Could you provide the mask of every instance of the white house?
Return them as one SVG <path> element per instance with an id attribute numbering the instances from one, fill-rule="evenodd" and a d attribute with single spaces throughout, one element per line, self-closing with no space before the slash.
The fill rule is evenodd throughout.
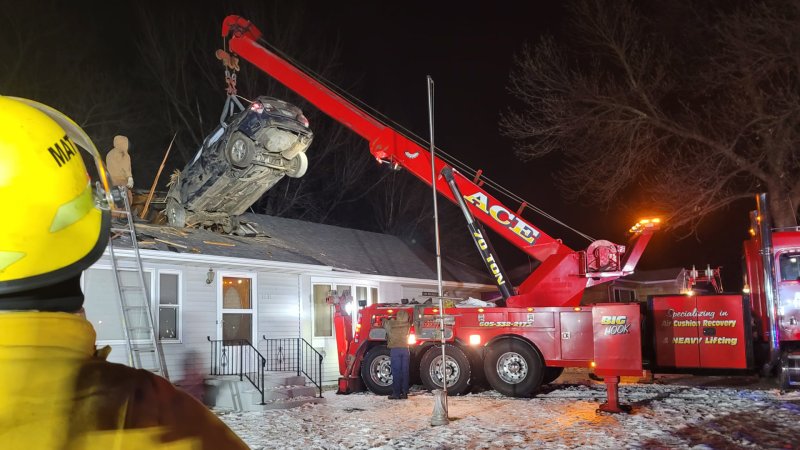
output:
<path id="1" fill-rule="evenodd" d="M 405 298 L 423 300 L 436 291 L 435 259 L 409 246 L 394 236 L 261 215 L 247 215 L 246 219 L 259 225 L 266 237 L 242 237 L 216 234 L 208 231 L 144 224 L 136 224 L 138 240 L 154 315 L 171 379 L 180 381 L 186 370 L 208 372 L 211 358 L 211 340 L 247 338 L 258 350 L 265 350 L 266 338 L 303 338 L 323 355 L 323 384 L 335 383 L 338 373 L 332 307 L 324 301 L 331 291 L 341 294 L 347 291 L 357 301 L 396 303 Z M 112 277 L 108 249 L 103 257 L 83 274 L 86 315 L 97 331 L 98 344 L 112 346 L 109 360 L 123 363 L 127 361 L 119 302 Z M 443 265 L 445 291 L 454 296 L 476 296 L 494 289 L 487 275 L 469 266 L 444 258 Z M 124 248 L 116 252 L 124 267 L 135 267 L 134 253 L 125 237 L 117 237 Z"/>

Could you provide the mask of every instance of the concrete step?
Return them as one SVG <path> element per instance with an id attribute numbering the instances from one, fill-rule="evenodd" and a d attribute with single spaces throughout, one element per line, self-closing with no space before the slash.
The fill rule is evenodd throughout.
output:
<path id="1" fill-rule="evenodd" d="M 265 400 L 286 400 L 301 397 L 315 397 L 318 393 L 317 387 L 312 386 L 283 386 L 279 387 L 267 388 L 264 393 Z M 255 395 L 260 395 L 256 390 Z"/>
<path id="2" fill-rule="evenodd" d="M 268 410 L 289 409 L 298 407 L 307 404 L 316 404 L 325 403 L 325 399 L 317 397 L 299 397 L 285 400 L 280 400 L 266 401 L 264 405 L 255 405 L 260 410 Z"/>
<path id="3" fill-rule="evenodd" d="M 261 405 L 261 395 L 250 382 L 246 380 L 240 381 L 238 376 L 228 376 L 206 379 L 205 383 L 207 387 L 206 404 L 219 410 L 246 411 L 254 411 L 270 409 L 287 409 L 310 403 L 320 403 L 323 399 L 317 397 L 318 391 L 315 386 L 305 386 L 305 378 L 294 375 L 286 376 L 286 374 L 271 378 L 274 384 L 279 380 L 300 383 L 296 385 L 280 385 L 266 386 L 264 394 L 265 405 Z"/>
<path id="4" fill-rule="evenodd" d="M 295 372 L 290 373 L 266 373 L 264 381 L 267 388 L 270 388 L 284 386 L 305 386 L 307 379 L 304 375 L 297 376 Z"/>

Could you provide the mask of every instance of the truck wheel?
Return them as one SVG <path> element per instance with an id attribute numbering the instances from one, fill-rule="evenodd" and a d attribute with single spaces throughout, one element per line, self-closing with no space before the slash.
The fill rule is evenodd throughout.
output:
<path id="1" fill-rule="evenodd" d="M 542 384 L 545 385 L 551 383 L 557 379 L 563 373 L 564 369 L 563 367 L 546 367 L 544 368 Z"/>
<path id="2" fill-rule="evenodd" d="M 305 153 L 300 153 L 293 157 L 290 161 L 287 167 L 286 175 L 291 178 L 299 178 L 303 176 L 307 172 L 308 166 L 308 161 L 307 157 Z"/>
<path id="3" fill-rule="evenodd" d="M 445 347 L 446 358 L 445 369 L 447 381 L 447 388 L 448 394 L 457 395 L 461 395 L 467 392 L 470 387 L 471 369 L 470 364 L 468 359 L 461 349 L 455 346 L 447 344 Z M 429 390 L 441 389 L 443 385 L 442 380 L 442 350 L 441 345 L 436 345 L 428 349 L 424 354 L 420 362 L 420 379 L 425 388 Z"/>
<path id="4" fill-rule="evenodd" d="M 225 153 L 230 163 L 237 168 L 248 168 L 255 154 L 254 142 L 244 134 L 238 131 L 235 131 L 228 140 L 225 147 Z"/>
<path id="5" fill-rule="evenodd" d="M 392 393 L 391 383 L 393 379 L 391 370 L 390 351 L 385 345 L 380 345 L 369 350 L 362 361 L 361 370 L 361 378 L 368 389 L 372 392 L 379 395 L 387 395 Z"/>
<path id="6" fill-rule="evenodd" d="M 543 378 L 544 366 L 542 360 L 537 351 L 525 343 L 514 339 L 504 339 L 493 344 L 489 349 L 484 360 L 484 367 L 487 379 L 493 388 L 504 395 L 515 397 L 529 397 L 540 387 Z"/>

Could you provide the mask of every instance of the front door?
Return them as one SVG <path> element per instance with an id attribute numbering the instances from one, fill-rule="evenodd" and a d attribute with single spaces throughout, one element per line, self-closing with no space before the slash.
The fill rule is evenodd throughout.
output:
<path id="1" fill-rule="evenodd" d="M 255 317 L 255 295 L 256 289 L 254 276 L 250 274 L 222 274 L 218 292 L 218 339 L 222 339 L 219 363 L 220 373 L 227 374 L 237 373 L 241 365 L 240 356 L 249 354 L 243 347 L 254 345 L 256 336 Z"/>

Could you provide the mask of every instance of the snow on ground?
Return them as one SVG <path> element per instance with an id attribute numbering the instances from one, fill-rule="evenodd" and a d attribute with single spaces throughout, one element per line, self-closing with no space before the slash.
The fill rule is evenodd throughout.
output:
<path id="1" fill-rule="evenodd" d="M 602 383 L 557 383 L 545 387 L 535 398 L 519 399 L 505 397 L 492 390 L 448 399 L 450 424 L 437 427 L 430 426 L 434 403 L 433 395 L 424 391 L 413 390 L 408 400 L 393 400 L 367 393 L 337 395 L 333 392 L 324 392 L 325 403 L 286 410 L 236 413 L 218 412 L 223 420 L 254 449 L 485 449 L 563 449 L 570 448 L 613 449 L 632 448 L 707 449 L 800 448 L 800 438 L 797 431 L 800 420 L 800 393 L 780 394 L 778 390 L 755 385 L 710 384 L 705 377 L 698 382 L 660 384 L 625 384 L 620 386 L 620 398 L 634 407 L 631 414 L 596 413 L 596 409 L 605 399 L 605 389 Z"/>

